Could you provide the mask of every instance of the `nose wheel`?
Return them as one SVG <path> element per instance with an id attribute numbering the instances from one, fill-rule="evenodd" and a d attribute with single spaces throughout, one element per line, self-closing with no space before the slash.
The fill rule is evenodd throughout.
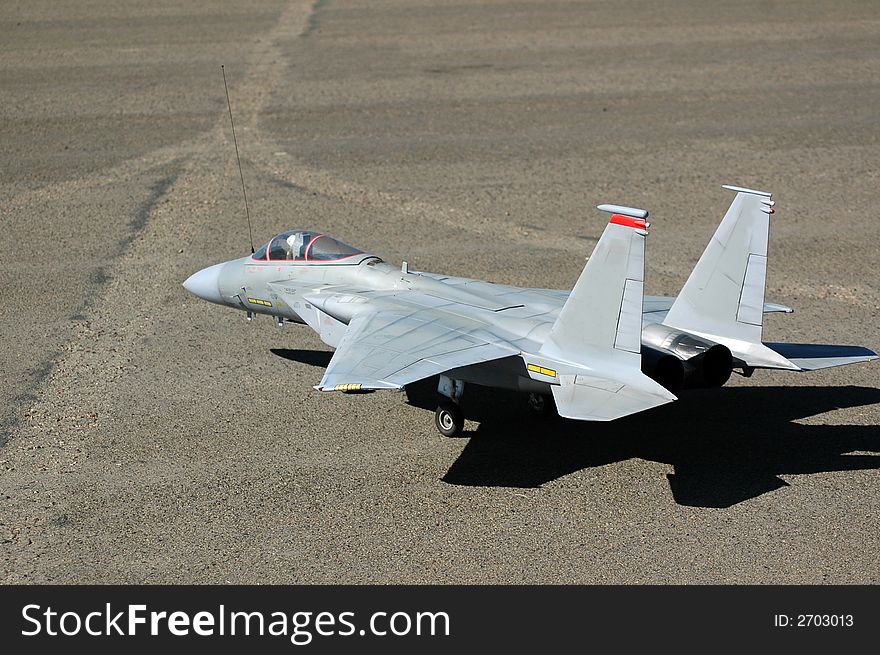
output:
<path id="1" fill-rule="evenodd" d="M 435 413 L 435 423 L 438 430 L 441 434 L 447 437 L 452 437 L 456 436 L 462 431 L 464 424 L 464 417 L 459 405 L 451 401 L 444 400 L 439 403 Z"/>

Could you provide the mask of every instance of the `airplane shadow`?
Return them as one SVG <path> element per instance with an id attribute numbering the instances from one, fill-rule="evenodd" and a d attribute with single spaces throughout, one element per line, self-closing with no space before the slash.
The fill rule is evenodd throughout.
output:
<path id="1" fill-rule="evenodd" d="M 332 352 L 310 350 L 273 348 L 269 351 L 282 358 L 316 367 L 326 368 L 328 366 L 333 354 Z"/>
<path id="2" fill-rule="evenodd" d="M 673 465 L 675 473 L 666 475 L 674 498 L 679 505 L 710 508 L 728 507 L 789 485 L 778 475 L 880 469 L 880 427 L 873 425 L 802 425 L 793 421 L 837 409 L 880 404 L 880 389 L 865 387 L 742 387 L 685 391 L 678 402 L 608 423 L 570 421 L 558 418 L 535 418 L 526 409 L 523 394 L 469 385 L 461 403 L 466 418 L 479 422 L 477 429 L 460 435 L 469 442 L 441 480 L 449 484 L 471 486 L 533 488 L 580 470 L 635 458 Z M 437 376 L 406 386 L 407 403 L 434 413 L 437 404 Z M 317 367 L 326 367 L 333 354 L 327 351 L 271 349 L 279 357 Z"/>
<path id="3" fill-rule="evenodd" d="M 535 418 L 528 414 L 521 395 L 471 386 L 461 401 L 466 418 L 481 421 L 477 429 L 461 435 L 470 441 L 442 479 L 454 485 L 533 488 L 579 470 L 637 458 L 674 465 L 675 472 L 667 476 L 675 502 L 687 507 L 725 508 L 788 485 L 778 475 L 853 470 L 880 469 L 880 453 L 880 441 L 880 428 L 874 425 L 802 425 L 792 421 L 836 409 L 880 403 L 880 390 L 866 387 L 742 387 L 684 392 L 681 401 L 609 423 L 586 423 L 555 418 Z M 432 411 L 436 406 L 436 386 L 408 390 L 409 403 Z"/>

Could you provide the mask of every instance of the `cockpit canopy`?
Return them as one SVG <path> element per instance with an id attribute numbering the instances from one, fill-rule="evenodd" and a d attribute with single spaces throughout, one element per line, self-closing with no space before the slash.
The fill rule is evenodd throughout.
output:
<path id="1" fill-rule="evenodd" d="M 342 260 L 365 253 L 334 238 L 317 232 L 298 230 L 291 230 L 277 235 L 255 253 L 252 258 L 256 260 L 267 261 L 286 261 L 321 262 Z"/>

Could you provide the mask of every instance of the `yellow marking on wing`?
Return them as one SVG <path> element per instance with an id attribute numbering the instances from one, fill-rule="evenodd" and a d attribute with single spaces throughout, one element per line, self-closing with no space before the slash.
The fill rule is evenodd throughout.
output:
<path id="1" fill-rule="evenodd" d="M 363 384 L 360 383 L 348 383 L 344 384 L 338 384 L 334 386 L 334 391 L 351 391 L 360 390 Z"/>
<path id="2" fill-rule="evenodd" d="M 558 371 L 533 364 L 526 364 L 529 371 L 543 375 L 551 377 L 556 377 Z"/>

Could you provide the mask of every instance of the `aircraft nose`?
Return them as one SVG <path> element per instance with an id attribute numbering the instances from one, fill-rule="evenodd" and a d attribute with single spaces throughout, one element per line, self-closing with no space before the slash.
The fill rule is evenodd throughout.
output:
<path id="1" fill-rule="evenodd" d="M 219 281 L 220 271 L 224 264 L 216 264 L 203 269 L 196 272 L 183 282 L 183 285 L 186 290 L 205 300 L 216 303 L 223 304 L 223 300 L 219 288 Z"/>

